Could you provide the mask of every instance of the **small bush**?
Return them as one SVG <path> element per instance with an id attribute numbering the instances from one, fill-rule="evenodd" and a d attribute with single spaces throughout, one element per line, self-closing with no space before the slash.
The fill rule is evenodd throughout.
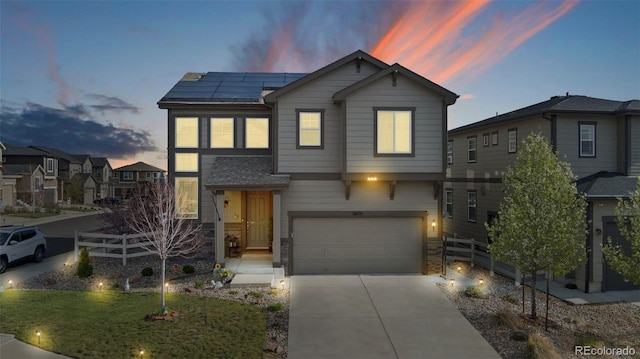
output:
<path id="1" fill-rule="evenodd" d="M 142 269 L 141 274 L 142 276 L 149 277 L 153 275 L 153 269 L 150 267 L 146 267 Z"/>
<path id="2" fill-rule="evenodd" d="M 596 335 L 590 332 L 586 332 L 579 334 L 576 341 L 576 345 L 579 346 L 586 346 L 597 347 L 602 345 L 603 343 L 601 339 Z"/>
<path id="3" fill-rule="evenodd" d="M 238 291 L 234 290 L 230 290 L 228 293 L 231 295 L 235 295 L 238 294 Z"/>
<path id="4" fill-rule="evenodd" d="M 481 288 L 480 288 L 476 286 L 470 286 L 465 289 L 465 292 L 464 292 L 466 296 L 474 298 L 483 298 L 484 296 L 483 292 L 482 292 Z"/>
<path id="5" fill-rule="evenodd" d="M 514 331 L 510 338 L 516 341 L 527 341 L 528 339 L 528 334 L 524 332 L 520 331 Z"/>
<path id="6" fill-rule="evenodd" d="M 191 274 L 195 273 L 195 269 L 193 265 L 190 265 L 188 264 L 183 266 L 183 272 L 186 274 Z"/>
<path id="7" fill-rule="evenodd" d="M 79 277 L 84 278 L 91 276 L 93 272 L 93 267 L 91 264 L 89 253 L 86 247 L 81 250 L 76 273 Z"/>
<path id="8" fill-rule="evenodd" d="M 197 288 L 203 288 L 204 286 L 204 281 L 202 280 L 198 280 L 194 281 L 194 286 Z"/>
<path id="9" fill-rule="evenodd" d="M 519 302 L 519 301 L 516 297 L 507 294 L 502 297 L 502 299 L 510 303 L 514 304 L 518 304 Z"/>
<path id="10" fill-rule="evenodd" d="M 561 359 L 554 346 L 550 339 L 544 336 L 539 333 L 532 333 L 528 338 L 525 348 L 525 358 L 530 359 Z"/>
<path id="11" fill-rule="evenodd" d="M 251 291 L 247 294 L 250 296 L 256 298 L 261 298 L 263 297 L 263 293 L 254 291 Z"/>
<path id="12" fill-rule="evenodd" d="M 516 314 L 511 311 L 509 308 L 504 308 L 494 314 L 492 320 L 493 324 L 498 325 L 506 326 L 512 330 L 516 330 L 522 328 L 522 323 Z"/>
<path id="13" fill-rule="evenodd" d="M 281 311 L 283 308 L 283 304 L 281 303 L 273 303 L 275 304 L 270 304 L 267 308 L 266 307 L 267 311 L 272 312 Z"/>

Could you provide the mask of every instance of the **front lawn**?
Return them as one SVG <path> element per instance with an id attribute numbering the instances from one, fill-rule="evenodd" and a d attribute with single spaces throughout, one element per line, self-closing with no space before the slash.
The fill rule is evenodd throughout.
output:
<path id="1" fill-rule="evenodd" d="M 167 294 L 167 305 L 171 311 L 179 311 L 179 316 L 169 321 L 145 321 L 145 316 L 160 309 L 160 294 L 155 292 L 124 293 L 112 290 L 94 291 L 66 291 L 6 290 L 0 293 L 0 333 L 15 334 L 17 339 L 66 356 L 77 358 L 139 358 L 139 348 L 144 348 L 144 358 L 261 358 L 265 343 L 266 327 L 266 313 L 257 307 L 236 302 L 181 294 Z M 40 345 L 36 334 L 37 330 L 41 330 Z"/>

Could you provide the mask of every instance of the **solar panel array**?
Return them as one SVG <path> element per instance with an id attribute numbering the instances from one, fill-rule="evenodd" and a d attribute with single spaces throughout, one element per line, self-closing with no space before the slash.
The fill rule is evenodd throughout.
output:
<path id="1" fill-rule="evenodd" d="M 285 86 L 307 75 L 303 73 L 260 73 L 238 72 L 209 72 L 200 77 L 200 79 L 195 81 L 180 81 L 166 94 L 162 100 L 193 100 L 218 102 L 259 101 L 263 90 L 275 90 Z"/>

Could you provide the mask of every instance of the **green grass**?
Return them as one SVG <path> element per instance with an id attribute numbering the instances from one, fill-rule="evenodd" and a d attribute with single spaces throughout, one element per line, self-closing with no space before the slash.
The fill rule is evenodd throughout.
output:
<path id="1" fill-rule="evenodd" d="M 145 348 L 144 358 L 261 358 L 265 343 L 266 327 L 266 313 L 260 309 L 246 304 L 210 298 L 204 298 L 183 294 L 167 294 L 166 301 L 170 310 L 180 312 L 179 316 L 170 321 L 145 321 L 145 316 L 160 309 L 160 293 L 133 293 L 127 294 L 117 291 L 37 291 L 7 290 L 0 293 L 0 333 L 15 334 L 17 339 L 53 352 L 76 358 L 139 358 L 138 349 Z M 41 330 L 40 346 L 36 335 L 36 330 Z M 203 307 L 206 307 L 206 327 Z"/>

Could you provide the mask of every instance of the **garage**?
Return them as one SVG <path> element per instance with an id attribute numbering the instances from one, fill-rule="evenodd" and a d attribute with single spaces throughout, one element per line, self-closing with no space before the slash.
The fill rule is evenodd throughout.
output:
<path id="1" fill-rule="evenodd" d="M 609 266 L 605 260 L 603 264 L 604 268 L 604 278 L 603 291 L 624 290 L 633 290 L 640 289 L 640 285 L 634 285 L 632 282 L 624 280 L 622 276 L 609 267 Z M 620 232 L 616 223 L 614 222 L 605 222 L 604 239 L 611 237 L 613 245 L 621 245 L 623 250 L 627 255 L 631 255 L 631 247 L 629 241 L 625 240 L 625 239 Z"/>
<path id="2" fill-rule="evenodd" d="M 293 220 L 293 248 L 292 265 L 294 274 L 344 274 L 367 273 L 422 273 L 422 217 L 387 218 L 297 218 Z"/>

